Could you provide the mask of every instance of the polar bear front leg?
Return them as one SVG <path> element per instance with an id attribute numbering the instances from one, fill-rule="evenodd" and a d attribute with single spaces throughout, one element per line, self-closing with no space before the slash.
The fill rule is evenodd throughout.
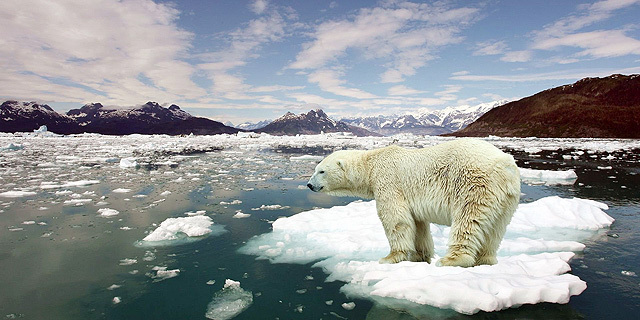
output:
<path id="1" fill-rule="evenodd" d="M 403 261 L 412 261 L 416 255 L 415 241 L 416 227 L 407 206 L 402 203 L 389 203 L 385 201 L 376 200 L 378 215 L 381 221 L 390 246 L 390 253 L 385 257 L 379 260 L 380 263 L 397 263 Z"/>

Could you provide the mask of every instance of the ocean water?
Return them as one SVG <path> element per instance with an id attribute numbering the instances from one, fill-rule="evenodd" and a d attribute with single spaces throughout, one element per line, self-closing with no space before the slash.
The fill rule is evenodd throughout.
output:
<path id="1" fill-rule="evenodd" d="M 235 314 L 236 319 L 452 319 L 461 318 L 600 319 L 605 318 L 632 319 L 640 306 L 640 233 L 640 143 L 636 140 L 488 139 L 517 158 L 520 167 L 542 170 L 574 170 L 579 178 L 568 184 L 523 183 L 523 204 L 549 196 L 595 200 L 609 205 L 607 213 L 616 220 L 610 228 L 601 230 L 583 242 L 587 247 L 570 260 L 571 272 L 587 283 L 587 289 L 564 304 L 543 303 L 469 315 L 404 301 L 388 304 L 374 298 L 353 297 L 344 293 L 342 281 L 327 281 L 327 273 L 312 263 L 273 263 L 238 251 L 256 236 L 271 232 L 273 220 L 309 210 L 349 204 L 358 199 L 332 197 L 311 192 L 304 186 L 318 160 L 332 150 L 346 148 L 373 148 L 395 143 L 410 147 L 429 146 L 447 139 L 432 137 L 356 138 L 340 135 L 277 137 L 251 135 L 200 137 L 140 136 L 116 137 L 85 135 L 64 137 L 48 134 L 0 135 L 0 317 L 32 319 L 204 319 L 212 301 L 239 293 L 223 290 L 227 278 L 239 282 L 243 292 L 250 292 L 252 299 Z M 142 240 L 168 218 L 208 216 L 213 223 L 211 234 L 189 238 L 178 232 L 176 239 L 150 244 Z"/>

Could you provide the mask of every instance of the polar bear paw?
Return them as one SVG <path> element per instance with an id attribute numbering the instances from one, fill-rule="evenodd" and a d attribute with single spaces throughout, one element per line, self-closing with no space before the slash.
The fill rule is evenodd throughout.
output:
<path id="1" fill-rule="evenodd" d="M 471 256 L 467 254 L 453 255 L 448 254 L 439 260 L 436 264 L 438 266 L 451 266 L 470 267 L 475 265 L 475 259 Z"/>
<path id="2" fill-rule="evenodd" d="M 398 251 L 392 251 L 385 257 L 380 259 L 378 263 L 385 264 L 392 264 L 397 263 L 403 261 L 408 261 L 409 259 L 408 254 L 404 252 Z"/>

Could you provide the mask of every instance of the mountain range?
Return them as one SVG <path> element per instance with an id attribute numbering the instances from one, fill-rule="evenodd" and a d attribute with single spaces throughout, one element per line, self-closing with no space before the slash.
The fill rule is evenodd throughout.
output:
<path id="1" fill-rule="evenodd" d="M 236 133 L 240 130 L 206 118 L 195 117 L 182 110 L 176 105 L 165 108 L 155 102 L 148 102 L 140 106 L 130 107 L 106 107 L 99 103 L 86 104 L 82 108 L 69 110 L 66 115 L 57 113 L 51 107 L 33 102 L 6 101 L 0 107 L 0 132 L 32 131 L 45 124 L 49 131 L 62 134 L 86 133 L 96 133 L 117 135 L 134 134 L 165 134 L 176 135 L 193 133 L 202 135 L 228 133 Z"/>
<path id="2" fill-rule="evenodd" d="M 456 136 L 486 136 L 490 135 L 520 137 L 593 137 L 616 138 L 640 138 L 640 75 L 616 75 L 600 78 L 586 78 L 571 84 L 549 89 L 523 99 L 505 104 L 489 111 L 465 128 L 452 134 Z"/>
<path id="3" fill-rule="evenodd" d="M 316 109 L 308 112 L 297 115 L 289 112 L 265 126 L 253 131 L 262 132 L 274 135 L 318 134 L 322 133 L 339 132 L 349 132 L 357 136 L 377 136 L 378 134 L 359 127 L 352 126 L 342 121 L 336 121 L 328 117 L 324 111 L 320 109 Z"/>
<path id="4" fill-rule="evenodd" d="M 297 115 L 289 112 L 274 121 L 255 124 L 244 123 L 241 130 L 210 119 L 192 116 L 175 105 L 166 108 L 153 101 L 134 107 L 105 106 L 99 103 L 91 103 L 63 114 L 57 113 L 49 105 L 30 102 L 6 101 L 0 105 L 0 132 L 32 131 L 45 124 L 49 131 L 62 134 L 70 134 L 83 132 L 120 135 L 137 133 L 142 134 L 206 134 L 235 133 L 248 130 L 276 135 L 314 134 L 334 132 L 350 132 L 356 136 L 379 135 L 390 135 L 406 132 L 423 135 L 482 136 L 494 135 L 501 136 L 640 138 L 640 75 L 614 75 L 603 78 L 586 78 L 571 84 L 553 88 L 513 102 L 499 101 L 472 106 L 452 107 L 434 111 L 422 110 L 406 115 L 347 118 L 337 121 L 328 117 L 320 108 Z"/>
<path id="5" fill-rule="evenodd" d="M 431 111 L 426 109 L 420 109 L 416 112 L 412 114 L 384 116 L 382 115 L 370 117 L 346 118 L 341 119 L 342 122 L 387 136 L 405 132 L 421 135 L 439 135 L 447 133 L 451 133 L 467 126 L 489 110 L 508 102 L 506 99 L 497 101 L 470 106 L 448 107 L 444 109 Z"/>

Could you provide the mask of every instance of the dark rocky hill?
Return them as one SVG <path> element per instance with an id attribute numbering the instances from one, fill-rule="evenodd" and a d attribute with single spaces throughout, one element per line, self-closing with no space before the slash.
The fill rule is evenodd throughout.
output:
<path id="1" fill-rule="evenodd" d="M 79 109 L 70 110 L 66 115 L 58 113 L 47 105 L 41 105 L 34 102 L 5 101 L 0 107 L 0 132 L 29 132 L 37 129 L 42 125 L 46 125 L 49 131 L 60 134 L 89 133 L 95 133 L 115 135 L 138 134 L 167 134 L 171 135 L 190 134 L 208 135 L 225 133 L 232 134 L 242 130 L 226 126 L 219 122 L 204 118 L 192 116 L 175 105 L 165 108 L 154 102 L 148 102 L 144 105 L 132 107 L 106 107 L 99 103 L 92 103 L 85 105 Z"/>
<path id="2" fill-rule="evenodd" d="M 365 129 L 349 125 L 343 122 L 331 119 L 320 109 L 297 115 L 289 112 L 260 129 L 254 130 L 257 132 L 262 132 L 274 135 L 316 134 L 338 132 L 349 132 L 357 136 L 379 136 L 379 134 L 371 132 Z"/>
<path id="3" fill-rule="evenodd" d="M 118 135 L 135 134 L 168 134 L 172 135 L 187 134 L 206 134 L 237 133 L 238 129 L 228 127 L 219 122 L 204 118 L 194 117 L 182 110 L 176 105 L 165 108 L 155 102 L 149 102 L 140 106 L 124 108 L 120 107 L 106 107 L 99 103 L 88 104 L 79 109 L 70 110 L 67 115 L 77 121 L 79 125 L 83 127 L 85 132 Z"/>
<path id="4" fill-rule="evenodd" d="M 467 127 L 449 135 L 460 136 L 485 136 L 489 135 L 523 137 L 596 137 L 619 138 L 640 138 L 640 75 L 617 75 L 601 78 L 585 78 L 573 84 L 553 88 L 522 99 L 497 107 L 486 113 Z"/>
<path id="5" fill-rule="evenodd" d="M 33 102 L 6 101 L 0 105 L 0 132 L 30 132 L 38 128 L 43 125 L 47 126 L 49 131 L 61 134 L 66 134 L 79 133 L 83 132 L 82 128 L 76 123 L 74 119 L 63 114 L 59 114 L 46 104 L 40 104 Z"/>

